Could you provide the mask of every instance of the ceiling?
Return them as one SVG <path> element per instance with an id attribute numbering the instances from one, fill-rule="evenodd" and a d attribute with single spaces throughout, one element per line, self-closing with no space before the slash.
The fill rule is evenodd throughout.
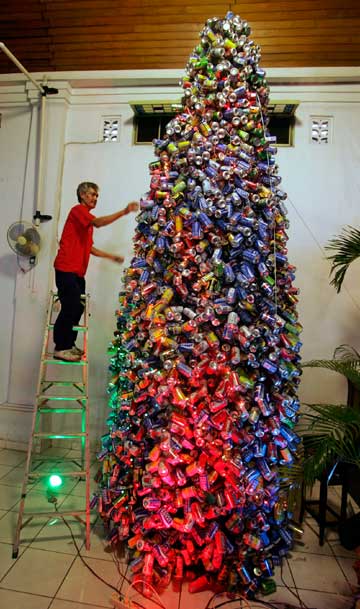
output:
<path id="1" fill-rule="evenodd" d="M 197 42 L 199 32 L 207 18 L 214 16 L 224 16 L 229 9 L 249 22 L 255 42 L 262 47 L 262 67 L 360 66 L 360 3 L 356 0 L 245 0 L 241 2 L 223 2 L 219 0 L 196 0 L 192 3 L 182 0 L 2 0 L 0 19 L 0 39 L 30 72 L 40 72 L 82 70 L 114 70 L 184 68 L 190 52 Z M 17 68 L 0 50 L 0 74 L 16 72 Z"/>

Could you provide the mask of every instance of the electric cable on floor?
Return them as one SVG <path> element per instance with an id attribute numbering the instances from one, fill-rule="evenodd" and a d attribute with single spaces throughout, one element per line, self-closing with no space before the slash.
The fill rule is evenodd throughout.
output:
<path id="1" fill-rule="evenodd" d="M 127 606 L 131 606 L 128 604 L 131 602 L 136 602 L 129 598 L 128 593 L 130 589 L 134 589 L 136 593 L 140 593 L 139 592 L 134 586 L 138 583 L 146 583 L 147 587 L 151 590 L 152 594 L 159 599 L 158 602 L 154 601 L 152 597 L 151 598 L 151 602 L 153 602 L 157 604 L 164 609 L 167 609 L 165 605 L 163 604 L 159 595 L 155 588 L 146 582 L 145 579 L 139 577 L 135 581 L 130 584 L 124 596 L 124 601 Z"/>
<path id="2" fill-rule="evenodd" d="M 69 530 L 70 534 L 78 556 L 84 565 L 96 578 L 118 594 L 120 597 L 121 592 L 114 586 L 101 577 L 98 573 L 95 572 L 92 568 L 85 560 L 81 554 L 80 549 L 78 545 L 70 525 L 63 516 L 59 514 L 55 504 L 55 511 L 62 520 Z M 132 582 L 118 569 L 119 573 L 123 580 L 127 582 L 132 587 Z M 152 600 L 153 603 L 157 605 L 163 609 L 167 609 L 163 604 L 159 604 L 156 600 Z M 145 606 L 136 601 L 136 604 L 142 609 L 146 609 Z M 139 591 L 137 592 L 143 596 L 143 594 Z"/>
<path id="3" fill-rule="evenodd" d="M 294 590 L 288 586 L 284 579 L 283 574 L 283 565 L 281 562 L 280 570 L 280 574 L 281 580 L 287 590 L 296 598 L 300 605 L 300 609 L 309 609 L 305 603 L 302 600 L 298 592 L 296 586 L 295 588 L 296 592 L 292 591 Z"/>
<path id="4" fill-rule="evenodd" d="M 113 590 L 117 593 L 119 593 L 119 590 L 114 586 L 105 580 L 93 570 L 87 562 L 86 562 L 81 554 L 75 538 L 73 533 L 71 527 L 64 517 L 59 514 L 59 516 L 67 527 L 69 529 L 72 540 L 77 552 L 77 556 L 79 557 L 82 562 L 93 575 L 103 583 Z M 57 508 L 55 508 L 55 509 L 57 513 Z M 125 580 L 126 580 L 125 576 L 123 576 Z"/>
<path id="5" fill-rule="evenodd" d="M 125 606 L 130 608 L 130 602 L 135 604 L 141 609 L 147 608 L 136 600 L 128 598 L 128 590 L 132 588 L 139 594 L 146 599 L 142 592 L 134 588 L 135 583 L 130 581 L 121 571 L 120 562 L 112 553 L 112 558 L 123 581 L 129 584 L 129 588 L 125 594 L 108 582 L 95 572 L 85 560 L 82 555 L 71 527 L 64 517 L 58 514 L 61 518 L 69 530 L 74 545 L 78 556 L 84 565 L 96 578 L 114 591 L 119 595 L 123 597 L 123 602 Z M 244 602 L 248 609 L 251 609 L 251 604 L 249 600 L 241 596 L 213 605 L 212 609 L 219 609 L 236 601 L 240 601 L 242 609 Z M 279 609 L 279 605 L 285 607 L 286 604 L 279 602 L 270 603 L 270 602 L 254 598 L 254 603 L 259 604 L 270 609 Z M 285 587 L 293 594 L 300 604 L 300 609 L 311 609 L 301 600 L 300 596 L 295 594 L 291 588 L 287 585 L 283 578 L 282 565 L 281 566 L 281 579 Z M 151 602 L 157 605 L 162 609 L 166 609 L 155 589 L 151 587 L 153 593 L 159 600 L 151 598 Z M 211 601 L 219 594 L 217 593 L 210 598 L 204 609 L 210 609 Z M 137 579 L 137 583 L 144 580 Z M 55 513 L 57 513 L 57 509 L 55 506 Z M 297 609 L 295 606 L 290 609 Z"/>
<path id="6" fill-rule="evenodd" d="M 232 603 L 237 602 L 235 601 L 240 601 L 242 607 L 243 603 L 246 603 L 246 606 L 252 609 L 252 605 L 250 601 L 241 596 L 242 597 L 236 597 L 215 605 L 211 608 L 214 609 L 218 609 Z M 250 600 L 256 604 L 260 604 L 270 608 L 271 609 L 279 609 L 279 607 L 267 602 L 259 600 L 255 598 Z"/>
<path id="7" fill-rule="evenodd" d="M 250 600 L 246 599 L 242 596 L 238 597 L 235 597 L 212 606 L 211 604 L 214 598 L 220 594 L 216 592 L 209 600 L 206 605 L 204 609 L 219 609 L 240 600 L 241 608 L 245 602 L 246 606 L 252 608 L 253 605 L 250 603 L 255 603 L 255 605 L 261 605 L 270 609 L 280 609 L 280 607 L 283 609 L 288 606 L 290 608 L 290 606 L 285 603 L 278 601 L 271 602 L 256 598 L 256 597 Z M 299 607 L 291 606 L 291 609 L 300 609 Z"/>
<path id="8" fill-rule="evenodd" d="M 117 571 L 121 579 L 121 583 L 119 580 L 120 590 L 119 594 L 121 597 L 122 593 L 122 586 L 124 582 L 124 581 L 128 581 L 126 577 L 126 574 L 127 570 L 125 570 L 125 574 L 122 573 L 120 561 L 117 555 L 116 550 L 113 552 L 111 552 L 111 557 Z"/>

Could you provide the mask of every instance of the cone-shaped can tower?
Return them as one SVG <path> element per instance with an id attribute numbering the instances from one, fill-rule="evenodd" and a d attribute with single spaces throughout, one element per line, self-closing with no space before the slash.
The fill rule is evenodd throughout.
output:
<path id="1" fill-rule="evenodd" d="M 294 269 L 287 260 L 286 210 L 275 158 L 275 139 L 267 131 L 267 107 L 269 91 L 263 70 L 258 65 L 260 50 L 249 37 L 249 25 L 229 12 L 224 19 L 208 19 L 186 68 L 182 112 L 169 122 L 163 139 L 155 141 L 156 161 L 150 164 L 151 182 L 149 192 L 141 202 L 134 242 L 134 256 L 124 278 L 110 368 L 113 374 L 109 389 L 109 433 L 103 437 L 101 491 L 98 496 L 99 512 L 109 524 L 111 542 L 126 539 L 134 554 L 130 569 L 147 583 L 167 585 L 172 577 L 176 582 L 188 577 L 191 591 L 214 587 L 251 596 L 270 576 L 292 544 L 291 524 L 279 468 L 293 463 L 299 437 L 293 432 L 299 404 L 296 394 L 299 377 L 299 325 L 296 312 L 297 290 L 293 287 Z"/>

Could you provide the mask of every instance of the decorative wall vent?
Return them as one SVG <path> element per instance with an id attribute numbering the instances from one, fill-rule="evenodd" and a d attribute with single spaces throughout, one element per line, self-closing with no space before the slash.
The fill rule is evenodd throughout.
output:
<path id="1" fill-rule="evenodd" d="M 101 138 L 103 142 L 119 142 L 120 138 L 120 117 L 102 117 L 102 123 Z"/>
<path id="2" fill-rule="evenodd" d="M 311 142 L 315 144 L 330 144 L 332 140 L 332 135 L 333 117 L 325 117 L 311 116 Z"/>

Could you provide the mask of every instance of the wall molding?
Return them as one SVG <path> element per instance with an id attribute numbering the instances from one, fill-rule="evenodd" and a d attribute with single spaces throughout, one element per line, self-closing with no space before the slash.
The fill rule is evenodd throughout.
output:
<path id="1" fill-rule="evenodd" d="M 157 71 L 146 70 L 130 72 L 125 71 L 111 72 L 54 72 L 47 75 L 46 80 L 42 74 L 38 82 L 45 82 L 59 90 L 58 94 L 47 98 L 49 106 L 61 104 L 76 106 L 83 105 L 108 105 L 127 104 L 131 101 L 156 99 L 181 101 L 182 91 L 179 82 L 183 72 L 172 70 Z M 280 68 L 268 69 L 268 78 L 271 89 L 271 100 L 277 100 L 288 96 L 301 102 L 333 102 L 356 103 L 360 101 L 360 68 L 304 68 L 291 71 Z M 0 94 L 1 104 L 4 108 L 28 104 L 37 104 L 39 100 L 39 92 L 31 82 L 25 82 L 23 74 L 13 74 L 9 75 L 0 75 Z"/>
<path id="2" fill-rule="evenodd" d="M 7 411 L 20 413 L 31 413 L 32 415 L 33 409 L 33 404 L 19 404 L 7 402 L 5 402 L 0 405 L 0 413 L 4 411 Z M 1 435 L 1 430 L 0 433 Z"/>
<path id="3" fill-rule="evenodd" d="M 68 81 L 72 88 L 100 88 L 104 86 L 112 88 L 125 87 L 139 87 L 152 85 L 159 86 L 177 86 L 184 73 L 184 69 L 159 69 L 154 70 L 114 70 L 92 71 L 64 71 L 44 73 L 36 72 L 32 74 L 33 78 L 39 82 Z M 264 66 L 269 84 L 286 84 L 307 83 L 311 84 L 326 83 L 349 83 L 360 82 L 360 66 L 330 67 L 273 68 Z M 0 86 L 12 85 L 17 82 L 26 80 L 23 74 L 5 74 L 0 76 Z"/>

